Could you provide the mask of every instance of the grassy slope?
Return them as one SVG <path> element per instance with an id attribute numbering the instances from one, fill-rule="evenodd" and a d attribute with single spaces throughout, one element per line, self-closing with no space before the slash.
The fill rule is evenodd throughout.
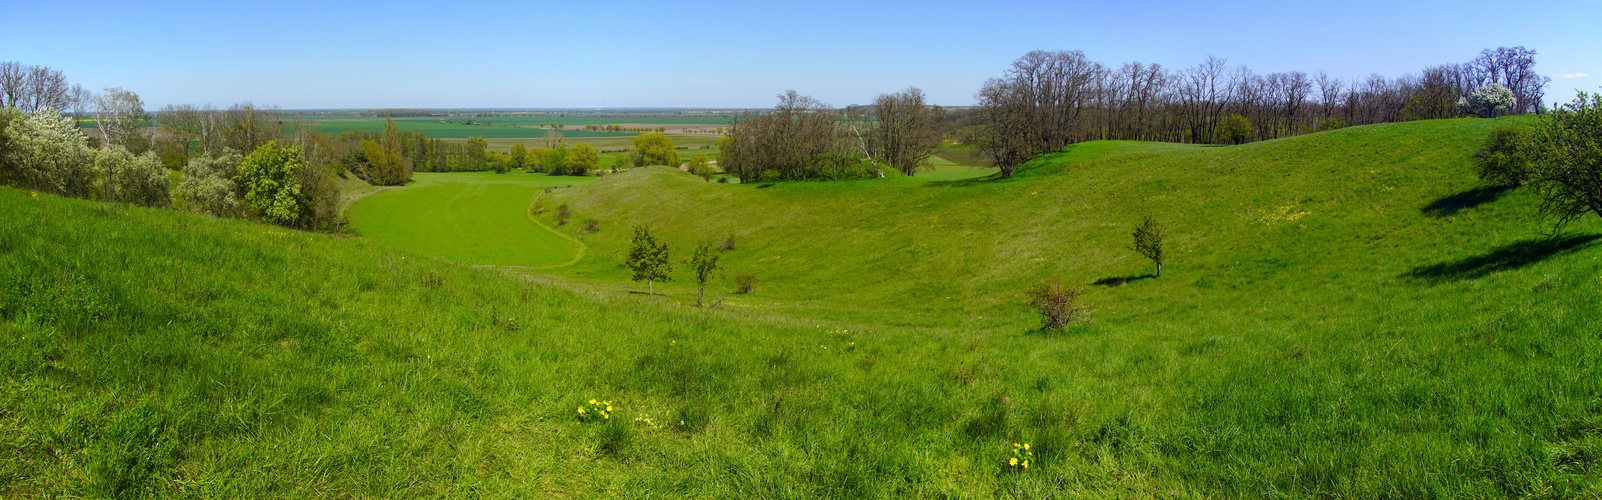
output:
<path id="1" fill-rule="evenodd" d="M 529 217 L 527 210 L 530 201 L 543 190 L 587 182 L 594 178 L 550 176 L 539 174 L 495 174 L 487 173 L 416 173 L 413 183 L 404 188 L 386 190 L 356 204 L 348 215 L 355 232 L 376 242 L 474 265 L 548 267 L 568 262 L 580 254 L 581 246 L 571 239 L 546 229 Z"/>
<path id="2" fill-rule="evenodd" d="M 757 187 L 711 185 L 662 168 L 616 175 L 555 195 L 612 229 L 583 237 L 592 249 L 570 277 L 603 284 L 623 281 L 614 261 L 631 221 L 653 221 L 678 245 L 729 230 L 744 234 L 730 268 L 759 271 L 769 283 L 730 311 L 700 312 L 667 301 L 587 287 L 576 292 L 349 241 L 226 221 L 0 191 L 0 270 L 4 383 L 0 432 L 0 493 L 15 497 L 48 491 L 103 494 L 120 484 L 195 496 L 533 496 L 552 495 L 807 497 L 1043 495 L 1058 488 L 1070 496 L 1274 496 L 1415 497 L 1597 495 L 1602 426 L 1598 295 L 1602 266 L 1587 237 L 1526 244 L 1540 226 L 1526 220 L 1533 200 L 1522 191 L 1470 208 L 1421 211 L 1433 200 L 1472 188 L 1462 157 L 1490 123 L 1463 120 L 1369 127 L 1233 148 L 1093 142 L 1035 165 L 1014 180 L 944 183 L 903 180 Z M 1044 275 L 1083 281 L 1138 274 L 1146 267 L 1120 248 L 1136 218 L 1149 211 L 1171 220 L 1176 256 L 1161 278 L 1093 289 L 1098 321 L 1052 337 L 1033 333 L 1016 291 Z M 572 409 L 590 397 L 610 400 L 620 408 L 611 425 L 576 423 Z M 1032 442 L 1038 459 L 1027 473 L 1005 470 L 1012 442 Z"/>

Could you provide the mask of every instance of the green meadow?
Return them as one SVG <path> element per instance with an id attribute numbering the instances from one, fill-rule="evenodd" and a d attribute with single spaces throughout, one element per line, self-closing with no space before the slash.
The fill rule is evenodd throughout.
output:
<path id="1" fill-rule="evenodd" d="M 309 234 L 243 222 L 60 198 L 0 187 L 0 374 L 0 496 L 128 497 L 1131 498 L 1582 498 L 1602 496 L 1602 300 L 1602 222 L 1589 217 L 1558 232 L 1536 216 L 1536 193 L 1481 186 L 1471 171 L 1470 153 L 1503 118 L 1422 121 L 1358 127 L 1230 147 L 1103 141 L 1078 144 L 1026 164 L 1006 180 L 949 159 L 931 175 L 854 181 L 717 184 L 665 166 L 634 169 L 581 182 L 532 174 L 419 174 L 415 183 L 370 194 L 350 208 L 355 237 Z M 726 272 L 707 286 L 716 307 L 695 307 L 695 285 L 684 266 L 652 296 L 621 266 L 636 224 L 651 226 L 681 262 L 696 242 L 736 240 L 721 256 Z M 1093 319 L 1058 332 L 1043 331 L 1022 290 L 1049 278 L 1085 286 Z M 1132 228 L 1149 214 L 1169 226 L 1169 257 L 1161 276 L 1129 247 Z M 750 294 L 733 293 L 739 273 L 761 279 Z M 561 205 L 573 223 L 557 225 Z"/>
<path id="2" fill-rule="evenodd" d="M 347 213 L 355 234 L 378 243 L 475 265 L 535 267 L 551 267 L 568 263 L 582 254 L 582 243 L 534 219 L 528 211 L 529 205 L 546 188 L 567 188 L 590 181 L 593 177 L 567 177 L 536 174 L 468 173 L 415 173 L 413 182 L 403 188 L 386 190 L 366 197 Z"/>

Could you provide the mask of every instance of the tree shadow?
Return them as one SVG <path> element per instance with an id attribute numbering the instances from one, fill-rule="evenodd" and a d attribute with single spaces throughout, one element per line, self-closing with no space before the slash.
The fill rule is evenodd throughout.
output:
<path id="1" fill-rule="evenodd" d="M 1517 269 L 1551 257 L 1575 252 L 1592 245 L 1595 240 L 1602 239 L 1602 235 L 1567 235 L 1523 240 L 1497 248 L 1487 253 L 1458 260 L 1414 268 L 1400 276 L 1432 283 L 1480 278 L 1494 272 Z"/>
<path id="2" fill-rule="evenodd" d="M 1092 283 L 1093 286 L 1105 286 L 1110 287 L 1121 286 L 1131 282 L 1153 278 L 1156 276 L 1149 274 L 1144 275 L 1113 277 L 1106 277 Z"/>
<path id="3" fill-rule="evenodd" d="M 1421 209 L 1424 214 L 1439 218 L 1453 215 L 1460 211 L 1494 201 L 1513 189 L 1511 186 L 1483 186 L 1477 188 L 1442 197 L 1435 200 Z"/>

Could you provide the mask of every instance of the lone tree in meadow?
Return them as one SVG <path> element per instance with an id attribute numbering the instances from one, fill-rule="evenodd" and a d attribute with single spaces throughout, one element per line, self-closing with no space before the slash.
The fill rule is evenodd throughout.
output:
<path id="1" fill-rule="evenodd" d="M 699 308 L 703 303 L 703 296 L 706 283 L 710 280 L 721 267 L 718 263 L 721 256 L 710 241 L 700 243 L 694 254 L 687 263 L 693 271 L 698 282 L 697 304 Z"/>
<path id="2" fill-rule="evenodd" d="M 1146 216 L 1142 224 L 1133 231 L 1134 251 L 1151 260 L 1157 265 L 1156 276 L 1160 277 L 1163 263 L 1165 258 L 1164 245 L 1165 229 L 1154 217 Z"/>
<path id="3" fill-rule="evenodd" d="M 650 232 L 648 226 L 638 225 L 633 228 L 635 233 L 630 251 L 625 265 L 634 271 L 632 281 L 646 280 L 648 284 L 648 293 L 654 294 L 654 281 L 671 282 L 673 267 L 667 244 L 655 238 Z"/>

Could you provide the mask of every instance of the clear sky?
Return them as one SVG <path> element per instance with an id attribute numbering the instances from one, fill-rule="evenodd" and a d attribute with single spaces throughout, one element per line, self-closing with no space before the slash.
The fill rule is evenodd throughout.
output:
<path id="1" fill-rule="evenodd" d="M 226 105 L 247 100 L 286 108 L 611 107 L 768 107 L 788 88 L 836 106 L 869 102 L 877 94 L 917 86 L 939 105 L 967 105 L 986 78 L 1000 76 L 1014 59 L 1031 50 L 1082 49 L 1090 59 L 1115 67 L 1132 60 L 1183 69 L 1212 54 L 1261 73 L 1296 70 L 1352 78 L 1378 73 L 1392 78 L 1436 64 L 1467 61 L 1486 48 L 1521 45 L 1537 51 L 1537 72 L 1554 77 L 1545 100 L 1568 102 L 1576 88 L 1594 93 L 1602 83 L 1602 1 L 1245 1 L 939 1 L 703 2 L 699 1 L 427 2 L 167 2 L 7 0 L 0 37 L 0 59 L 53 67 L 89 89 L 121 86 L 139 93 L 149 109 L 180 103 Z"/>

